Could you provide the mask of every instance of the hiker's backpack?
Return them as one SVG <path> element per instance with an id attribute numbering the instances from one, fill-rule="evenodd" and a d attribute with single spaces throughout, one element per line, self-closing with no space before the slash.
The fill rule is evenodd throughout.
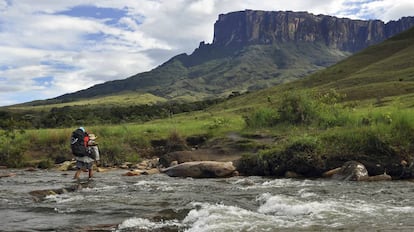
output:
<path id="1" fill-rule="evenodd" d="M 71 141 L 71 148 L 73 155 L 80 157 L 87 156 L 88 154 L 87 149 L 85 146 L 84 142 L 85 132 L 84 132 L 80 129 L 78 129 L 72 132 Z"/>

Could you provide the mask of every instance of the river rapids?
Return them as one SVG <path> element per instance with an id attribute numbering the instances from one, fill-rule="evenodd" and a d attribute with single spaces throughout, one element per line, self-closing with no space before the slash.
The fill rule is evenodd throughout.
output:
<path id="1" fill-rule="evenodd" d="M 33 172 L 21 170 L 6 170 L 17 174 L 14 177 L 0 178 L 0 231 L 186 231 L 190 232 L 213 231 L 414 231 L 414 182 L 406 181 L 360 182 L 345 182 L 322 179 L 280 179 L 253 176 L 247 177 L 242 176 L 219 179 L 172 178 L 162 174 L 143 176 L 121 176 L 126 170 L 115 170 L 104 173 L 96 173 L 94 179 L 73 192 L 48 196 L 39 202 L 28 193 L 35 190 L 63 188 L 78 184 L 72 180 L 74 172 L 66 172 L 41 170 Z M 87 173 L 81 173 L 82 177 L 86 177 Z"/>

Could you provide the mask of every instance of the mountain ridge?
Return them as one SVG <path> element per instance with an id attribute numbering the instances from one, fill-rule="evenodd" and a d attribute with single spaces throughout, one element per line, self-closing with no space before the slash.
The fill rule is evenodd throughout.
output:
<path id="1" fill-rule="evenodd" d="M 324 15 L 315 15 L 304 12 L 280 11 L 259 11 L 248 10 L 219 15 L 218 19 L 214 25 L 214 38 L 211 44 L 202 43 L 189 55 L 183 53 L 176 56 L 152 70 L 134 75 L 125 79 L 106 82 L 77 92 L 65 94 L 53 99 L 46 100 L 45 104 L 73 101 L 81 99 L 118 94 L 124 92 L 150 93 L 156 96 L 171 100 L 188 101 L 227 96 L 233 92 L 242 92 L 258 90 L 304 77 L 315 71 L 329 66 L 345 58 L 354 52 L 381 41 L 414 25 L 414 17 L 404 17 L 397 21 L 391 21 L 386 24 L 379 20 L 355 20 Z M 359 44 L 352 48 L 353 44 Z"/>
<path id="2" fill-rule="evenodd" d="M 341 18 L 322 14 L 316 15 L 306 12 L 280 11 L 261 11 L 248 10 L 221 14 L 215 25 L 213 44 L 221 45 L 238 44 L 255 44 L 260 43 L 264 44 L 285 42 L 290 41 L 309 41 L 307 42 L 321 41 L 325 42 L 327 46 L 337 48 L 343 51 L 355 52 L 371 45 L 375 44 L 412 27 L 414 18 L 412 17 L 403 17 L 399 20 L 386 23 L 380 20 L 355 20 L 347 18 Z"/>

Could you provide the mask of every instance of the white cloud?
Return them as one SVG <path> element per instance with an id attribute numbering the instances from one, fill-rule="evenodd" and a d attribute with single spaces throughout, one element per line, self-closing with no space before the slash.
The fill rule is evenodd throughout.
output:
<path id="1" fill-rule="evenodd" d="M 294 0 L 290 1 L 272 0 L 119 0 L 80 0 L 64 1 L 46 0 L 38 1 L 34 5 L 32 0 L 0 0 L 0 73 L 0 106 L 33 100 L 44 99 L 87 88 L 95 84 L 110 80 L 123 79 L 140 72 L 147 71 L 159 65 L 173 56 L 184 52 L 191 53 L 201 41 L 212 42 L 214 25 L 219 14 L 248 9 L 277 11 L 281 10 L 306 11 L 316 14 L 328 14 L 341 17 L 362 18 L 377 18 L 385 21 L 396 20 L 404 16 L 410 16 L 414 10 L 414 2 L 410 0 Z M 78 16 L 59 13 L 69 11 L 75 7 L 87 5 L 104 8 L 117 9 L 115 19 L 92 17 Z M 51 78 L 50 82 L 40 83 L 33 78 Z"/>

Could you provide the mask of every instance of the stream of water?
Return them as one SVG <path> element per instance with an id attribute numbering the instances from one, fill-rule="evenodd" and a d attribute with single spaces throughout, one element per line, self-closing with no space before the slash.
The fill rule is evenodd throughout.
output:
<path id="1" fill-rule="evenodd" d="M 32 172 L 21 170 L 6 170 L 17 173 L 14 177 L 0 178 L 0 231 L 97 231 L 101 230 L 116 231 L 303 231 L 414 231 L 414 182 L 404 181 L 374 182 L 345 182 L 321 179 L 280 179 L 260 177 L 236 177 L 221 179 L 208 179 L 174 178 L 161 174 L 145 176 L 121 176 L 126 170 L 116 170 L 104 173 L 96 173 L 93 180 L 77 191 L 58 195 L 51 195 L 40 201 L 35 201 L 29 192 L 34 190 L 53 189 L 67 187 L 75 184 L 72 179 L 73 172 L 48 171 L 44 170 Z"/>

